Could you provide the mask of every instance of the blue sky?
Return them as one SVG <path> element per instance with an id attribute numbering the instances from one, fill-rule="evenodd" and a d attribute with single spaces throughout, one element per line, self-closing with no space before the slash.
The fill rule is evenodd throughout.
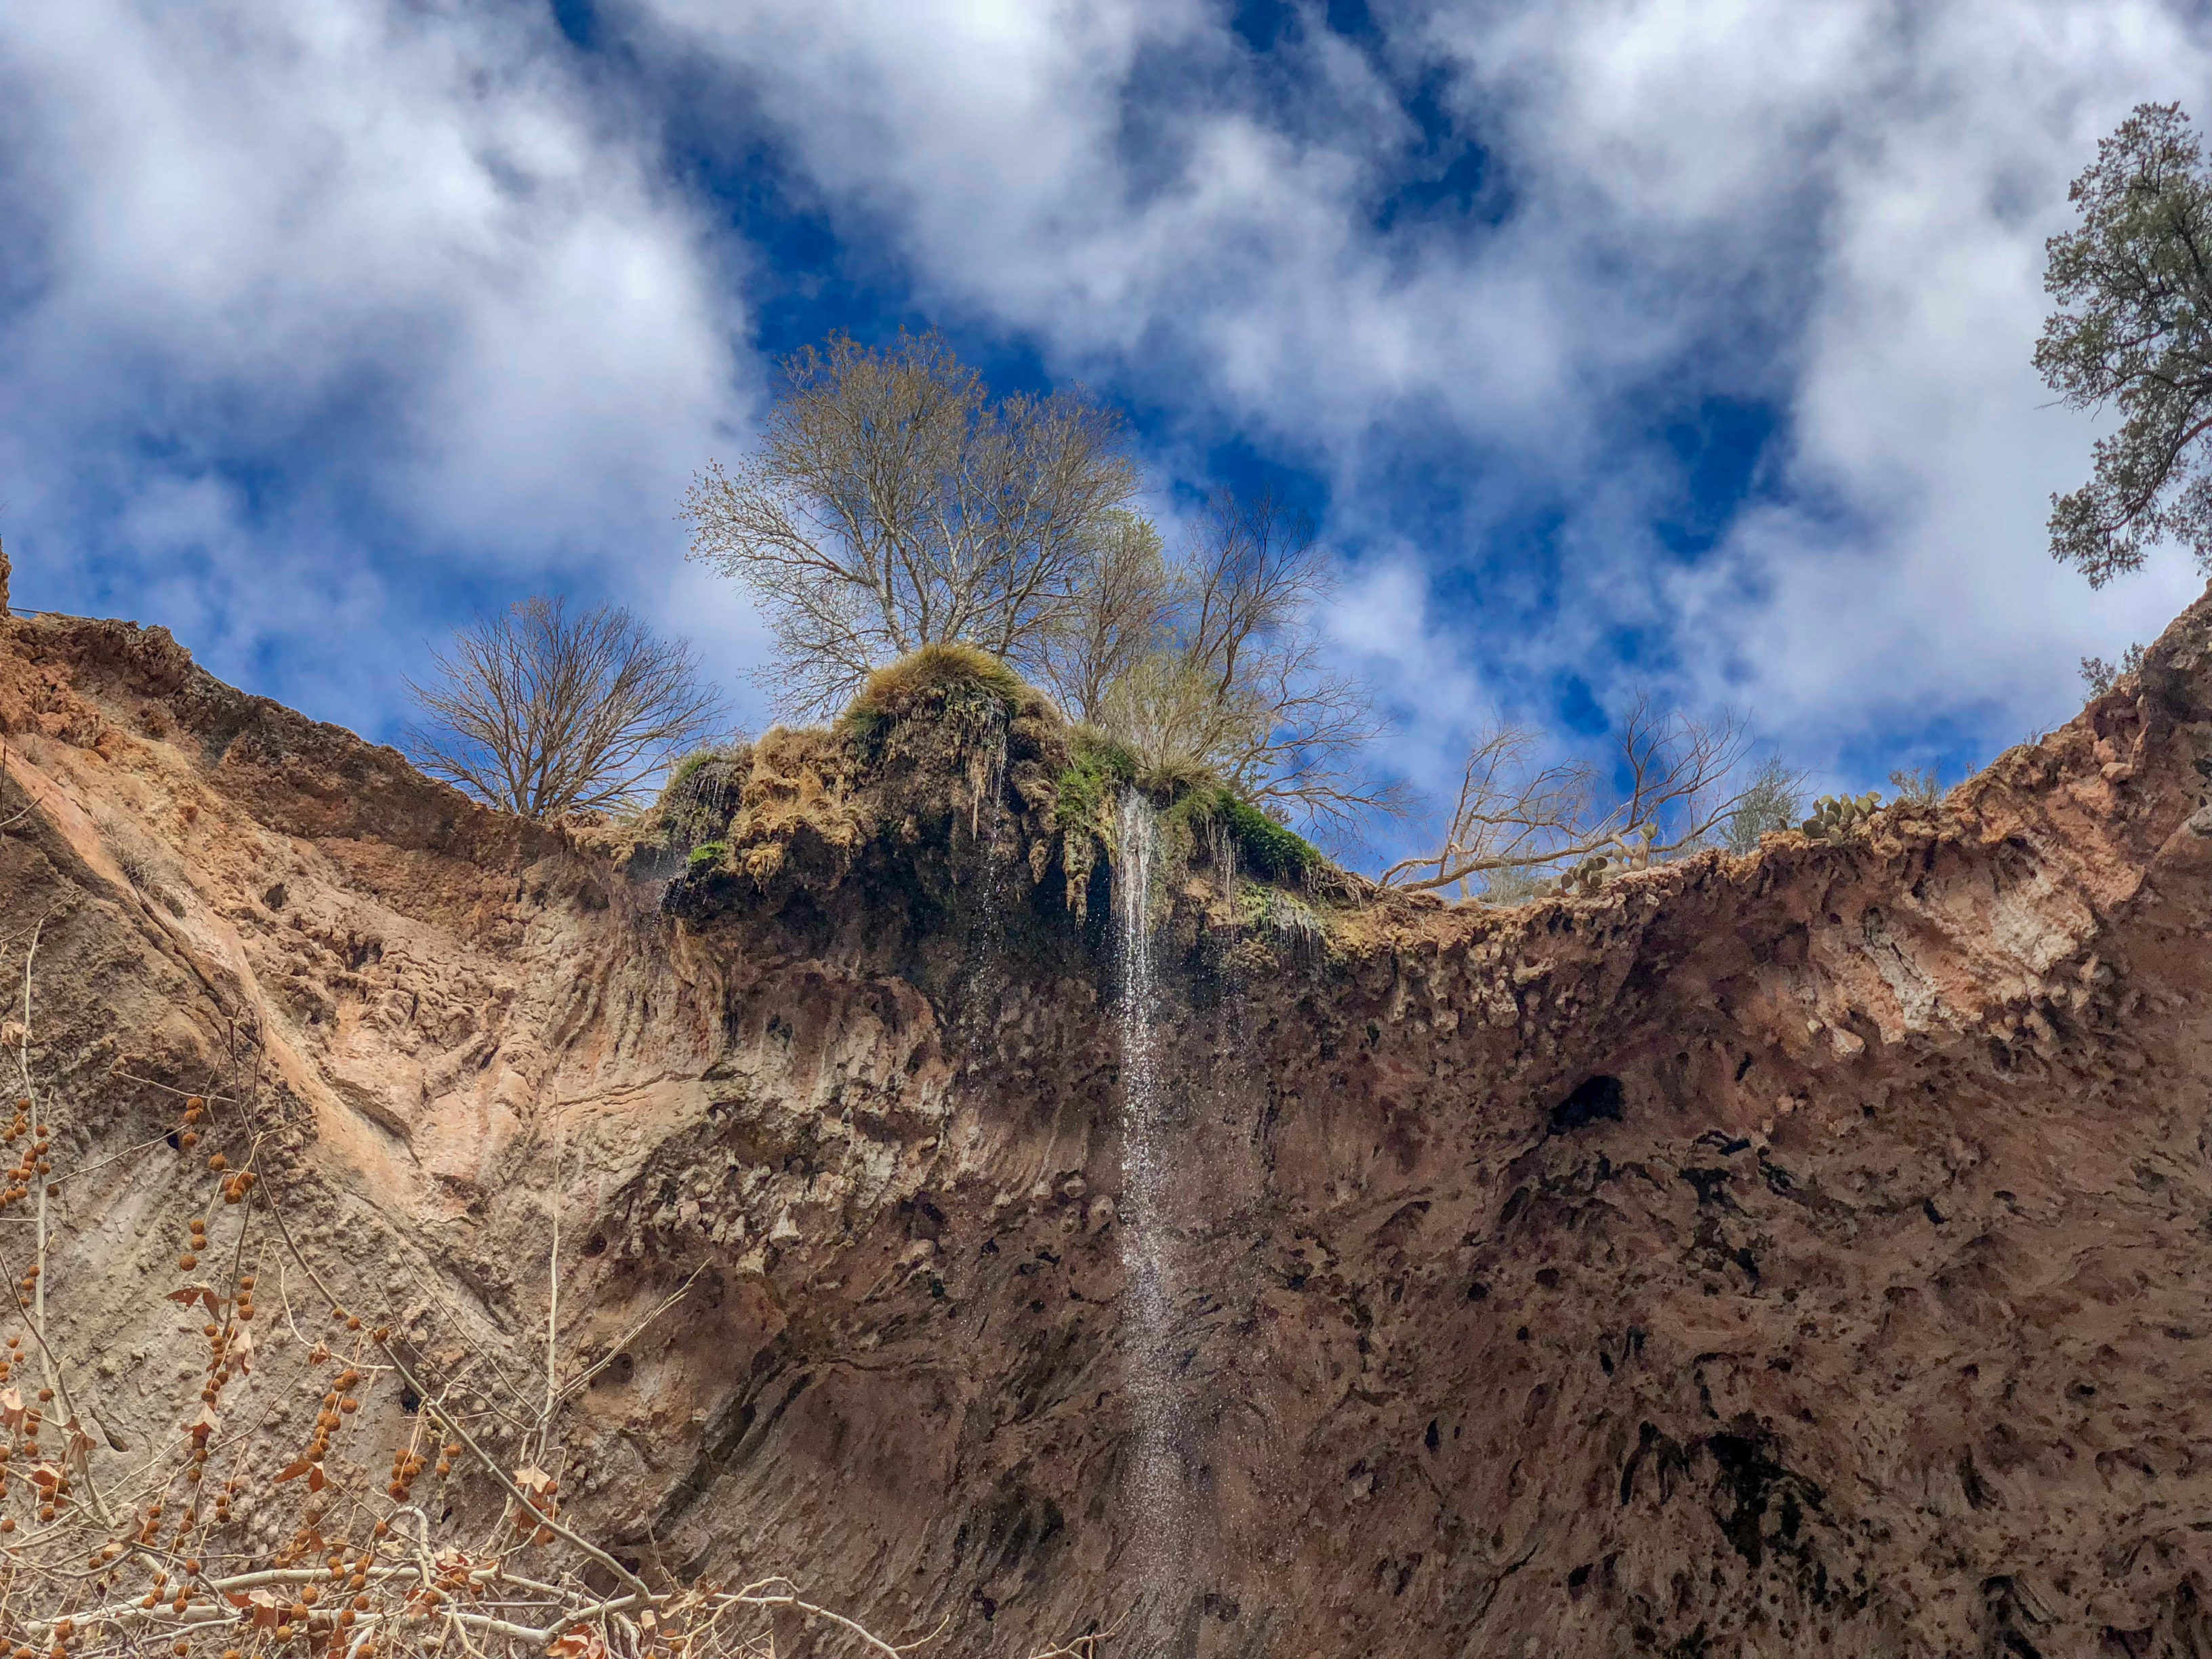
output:
<path id="1" fill-rule="evenodd" d="M 1267 482 L 1312 507 L 1344 569 L 1327 622 L 1336 658 L 1370 678 L 1394 717 L 1390 763 L 1441 792 L 1475 726 L 1501 710 L 1577 745 L 1638 684 L 1693 710 L 1731 705 L 1823 788 L 1878 786 L 1897 765 L 1963 769 L 2079 706 L 2075 659 L 2149 637 L 2201 585 L 2179 555 L 2099 594 L 2046 558 L 2047 497 L 2082 478 L 2095 423 L 2051 406 L 2027 361 L 2042 313 L 2041 240 L 2066 222 L 2065 183 L 2136 101 L 2203 99 L 2212 44 L 2197 9 L 2122 0 L 1930 3 L 1650 0 L 78 0 L 0 13 L 0 496 L 20 603 L 164 622 L 223 677 L 382 738 L 404 717 L 399 680 L 455 621 L 533 590 L 618 598 L 695 642 L 752 715 L 762 634 L 740 592 L 685 562 L 675 503 L 694 468 L 744 448 L 782 353 L 827 333 L 939 326 L 1002 388 L 1085 381 L 1127 410 L 1164 521 L 1212 483 Z"/>

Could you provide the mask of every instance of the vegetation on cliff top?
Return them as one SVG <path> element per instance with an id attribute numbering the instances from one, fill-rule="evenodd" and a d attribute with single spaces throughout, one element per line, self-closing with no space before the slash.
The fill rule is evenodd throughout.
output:
<path id="1" fill-rule="evenodd" d="M 703 888 L 732 878 L 757 890 L 791 881 L 835 881 L 860 867 L 932 869 L 945 856 L 993 864 L 1031 885 L 1058 872 L 1063 902 L 1079 914 L 1088 910 L 1091 873 L 1115 857 L 1119 802 L 1128 791 L 1143 795 L 1158 812 L 1164 861 L 1170 872 L 1202 867 L 1249 880 L 1309 888 L 1334 868 L 1312 844 L 1200 767 L 1147 768 L 1130 748 L 1092 727 L 1067 725 L 1048 698 L 997 659 L 972 647 L 935 645 L 874 672 L 833 726 L 775 728 L 754 743 L 698 751 L 677 765 L 659 802 L 640 823 L 645 857 L 677 860 L 680 871 Z"/>
<path id="2" fill-rule="evenodd" d="M 872 701 L 872 676 L 932 649 L 966 647 L 988 653 L 1048 695 L 1065 719 L 1103 730 L 1152 769 L 1201 772 L 1271 814 L 1349 835 L 1369 815 L 1398 810 L 1402 792 L 1376 771 L 1370 741 L 1379 731 L 1366 688 L 1324 663 L 1316 613 L 1333 586 L 1334 567 L 1309 517 L 1268 495 L 1212 495 L 1177 548 L 1133 507 L 1141 483 L 1116 415 L 1080 390 L 999 398 L 933 333 L 875 350 L 840 335 L 785 360 L 783 387 L 752 452 L 731 466 L 710 462 L 685 497 L 694 558 L 744 581 L 769 624 L 777 655 L 760 677 L 785 714 L 818 717 Z"/>
<path id="3" fill-rule="evenodd" d="M 1214 493 L 1177 549 L 1136 507 L 1142 483 L 1115 412 L 1079 389 L 995 398 L 939 335 L 904 336 L 881 350 L 840 335 L 785 360 L 783 384 L 752 451 L 730 468 L 711 461 L 684 498 L 693 557 L 745 580 L 769 623 L 778 656 L 763 674 L 787 711 L 827 715 L 868 760 L 922 706 L 977 767 L 1030 705 L 1076 728 L 1050 785 L 1056 830 L 1104 841 L 1115 792 L 1141 788 L 1188 834 L 1235 846 L 1250 870 L 1291 878 L 1321 861 L 1298 825 L 1344 837 L 1408 803 L 1374 761 L 1376 722 L 1367 688 L 1327 666 L 1316 617 L 1334 574 L 1310 519 L 1271 496 Z M 2035 366 L 2069 404 L 2121 408 L 2121 429 L 2097 443 L 2091 483 L 2053 503 L 2052 550 L 2101 585 L 2165 538 L 2184 540 L 2212 563 L 2212 356 L 2203 345 L 2212 313 L 2212 171 L 2178 105 L 2141 105 L 2072 188 L 2081 223 L 2050 241 L 2046 287 L 2060 301 L 2035 351 Z M 1383 871 L 1382 884 L 1510 901 L 1716 845 L 1744 853 L 1796 818 L 1800 779 L 1771 757 L 1756 773 L 1736 716 L 1692 717 L 1636 694 L 1619 716 L 1610 763 L 1553 759 L 1536 732 L 1504 722 L 1476 735 L 1437 842 Z M 630 803 L 637 784 L 702 730 L 713 697 L 696 687 L 692 659 L 607 606 L 570 620 L 559 602 L 533 599 L 461 634 L 435 684 L 412 689 L 441 729 L 410 738 L 421 763 L 507 810 L 533 817 Z M 711 751 L 676 769 L 661 811 L 690 836 L 745 770 L 737 752 Z M 1869 796 L 1824 798 L 1797 828 L 1820 841 L 1855 835 L 1879 807 Z M 1942 795 L 1932 771 L 1899 769 L 1890 778 L 1903 805 L 1926 807 Z M 2132 665 L 2084 659 L 2083 676 L 2100 695 Z"/>

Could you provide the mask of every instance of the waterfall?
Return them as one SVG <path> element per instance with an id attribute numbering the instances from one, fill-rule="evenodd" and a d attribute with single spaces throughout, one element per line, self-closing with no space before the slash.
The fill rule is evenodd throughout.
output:
<path id="1" fill-rule="evenodd" d="M 1119 801 L 1113 891 L 1120 954 L 1118 1015 L 1122 1087 L 1123 1193 L 1118 1231 L 1127 1285 L 1124 1334 L 1135 1439 L 1129 1503 L 1139 1592 L 1157 1626 L 1171 1631 L 1182 1596 L 1191 1528 L 1177 1443 L 1182 1413 L 1179 1380 L 1171 1350 L 1173 1302 L 1168 1208 L 1171 1176 L 1167 1143 L 1174 1080 L 1165 1074 L 1163 1027 L 1166 1017 L 1154 926 L 1158 852 L 1158 822 L 1151 804 L 1135 790 L 1126 790 Z"/>

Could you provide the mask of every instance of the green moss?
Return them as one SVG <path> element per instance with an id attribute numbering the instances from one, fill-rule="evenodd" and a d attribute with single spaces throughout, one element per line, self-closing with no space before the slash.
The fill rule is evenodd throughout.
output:
<path id="1" fill-rule="evenodd" d="M 1115 793 L 1135 781 L 1139 768 L 1135 756 L 1125 746 L 1090 727 L 1080 727 L 1073 734 L 1072 763 L 1057 778 L 1057 816 L 1063 827 L 1082 827 L 1103 833 Z"/>
<path id="2" fill-rule="evenodd" d="M 688 858 L 689 873 L 696 874 L 721 863 L 726 857 L 729 850 L 726 842 L 714 841 L 702 843 L 692 848 Z"/>
<path id="3" fill-rule="evenodd" d="M 662 799 L 666 799 L 682 787 L 708 763 L 725 756 L 726 750 L 711 746 L 696 750 L 684 757 L 672 769 L 662 793 Z"/>
<path id="4" fill-rule="evenodd" d="M 1264 878 L 1272 880 L 1301 879 L 1326 865 L 1324 856 L 1306 840 L 1255 807 L 1224 790 L 1220 808 L 1236 837 L 1245 864 Z"/>
<path id="5" fill-rule="evenodd" d="M 1305 840 L 1224 787 L 1194 789 L 1179 797 L 1166 809 L 1166 823 L 1184 828 L 1194 842 L 1212 828 L 1225 831 L 1234 844 L 1238 862 L 1243 869 L 1267 881 L 1297 881 L 1326 866 L 1327 860 L 1320 851 Z"/>
<path id="6" fill-rule="evenodd" d="M 840 728 L 866 749 L 872 749 L 894 718 L 884 710 L 856 702 L 848 709 L 840 722 Z"/>

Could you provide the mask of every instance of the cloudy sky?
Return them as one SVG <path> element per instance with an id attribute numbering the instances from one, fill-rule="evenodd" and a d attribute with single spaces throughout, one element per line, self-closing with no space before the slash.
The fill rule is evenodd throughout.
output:
<path id="1" fill-rule="evenodd" d="M 1310 506 L 1346 565 L 1333 648 L 1374 681 L 1395 718 L 1392 763 L 1436 787 L 1485 714 L 1502 708 L 1574 743 L 1638 684 L 1695 708 L 1732 705 L 1822 787 L 1869 787 L 1899 764 L 1962 771 L 2079 706 L 2078 658 L 2150 637 L 2202 584 L 2179 553 L 2098 593 L 2046 556 L 2048 496 L 2083 479 L 2094 422 L 2052 406 L 2027 362 L 2042 315 L 2042 239 L 2067 222 L 2066 183 L 2136 102 L 2204 100 L 2212 38 L 2199 7 L 2093 0 L 76 0 L 0 9 L 0 498 L 20 605 L 163 622 L 224 678 L 381 738 L 404 717 L 398 679 L 456 620 L 536 590 L 621 599 L 696 644 L 745 705 L 763 637 L 740 592 L 685 562 L 676 501 L 695 468 L 743 450 L 782 354 L 841 326 L 867 340 L 935 325 L 1005 389 L 1084 381 L 1127 410 L 1164 516 L 1212 483 L 1269 483 Z"/>

